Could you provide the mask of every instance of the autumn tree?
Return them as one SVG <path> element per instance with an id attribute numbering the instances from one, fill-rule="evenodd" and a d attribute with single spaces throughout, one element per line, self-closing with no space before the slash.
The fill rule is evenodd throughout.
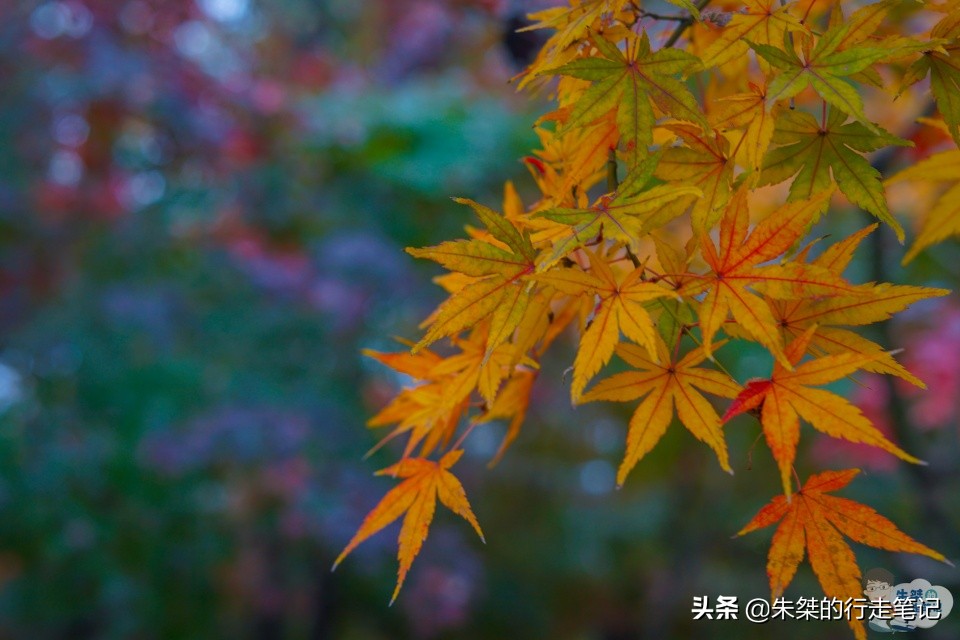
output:
<path id="1" fill-rule="evenodd" d="M 876 344 L 858 331 L 926 298 L 948 295 L 943 289 L 850 280 L 844 273 L 866 238 L 884 224 L 910 245 L 908 261 L 930 246 L 960 232 L 960 149 L 942 149 L 905 169 L 913 142 L 887 130 L 880 119 L 907 130 L 931 130 L 955 147 L 960 141 L 960 4 L 886 0 L 871 4 L 822 0 L 721 2 L 670 0 L 677 10 L 667 15 L 630 0 L 571 0 L 570 5 L 535 13 L 531 28 L 553 30 L 536 59 L 516 80 L 519 87 L 555 96 L 556 107 L 535 123 L 541 146 L 524 160 L 541 197 L 526 205 L 508 182 L 500 211 L 467 199 L 456 200 L 473 212 L 466 237 L 408 253 L 438 263 L 449 272 L 436 280 L 449 296 L 424 322 L 425 335 L 400 352 L 366 354 L 413 380 L 368 423 L 403 444 L 401 461 L 380 472 L 400 481 L 368 516 L 337 562 L 364 540 L 402 516 L 396 596 L 425 538 L 438 501 L 481 531 L 454 471 L 465 439 L 479 425 L 501 419 L 510 424 L 494 463 L 520 434 L 543 354 L 566 331 L 579 337 L 569 379 L 572 403 L 605 401 L 635 404 L 617 480 L 622 485 L 675 421 L 715 452 L 720 468 L 733 474 L 724 425 L 737 414 L 752 414 L 781 473 L 769 483 L 782 492 L 740 531 L 741 535 L 778 522 L 767 567 L 773 597 L 783 594 L 805 554 L 828 597 L 859 598 L 861 572 L 843 537 L 882 549 L 922 554 L 943 561 L 943 555 L 915 541 L 868 506 L 827 494 L 845 487 L 858 470 L 825 471 L 802 482 L 793 466 L 804 424 L 834 438 L 872 445 L 913 466 L 923 462 L 886 437 L 854 404 L 822 386 L 864 371 L 898 377 L 921 388 L 924 384 L 896 360 L 892 344 Z M 903 181 L 934 181 L 943 193 L 930 209 L 915 212 L 920 229 L 908 234 L 888 205 L 885 186 Z M 756 343 L 771 355 L 772 367 L 749 380 L 733 378 L 723 365 L 723 353 L 743 341 Z M 858 208 L 879 221 L 839 240 L 815 236 L 813 228 L 824 216 L 855 216 Z M 896 99 L 929 105 L 920 122 L 897 122 Z M 628 370 L 603 375 L 615 356 Z M 866 637 L 862 621 L 850 621 L 856 637 Z"/>

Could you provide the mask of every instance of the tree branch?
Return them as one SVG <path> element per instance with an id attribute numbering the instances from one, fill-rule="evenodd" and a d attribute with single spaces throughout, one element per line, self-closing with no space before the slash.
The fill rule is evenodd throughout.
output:
<path id="1" fill-rule="evenodd" d="M 692 15 L 687 17 L 679 23 L 666 42 L 664 43 L 663 48 L 668 48 L 673 46 L 679 39 L 686 30 L 689 27 L 696 22 Z M 709 4 L 710 0 L 701 0 L 696 4 L 698 11 L 701 11 Z"/>

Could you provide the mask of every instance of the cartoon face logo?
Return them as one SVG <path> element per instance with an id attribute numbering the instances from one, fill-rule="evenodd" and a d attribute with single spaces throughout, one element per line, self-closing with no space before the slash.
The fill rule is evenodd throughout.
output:
<path id="1" fill-rule="evenodd" d="M 920 628 L 929 628 L 948 615 L 953 607 L 952 594 L 942 586 L 931 584 L 928 580 L 916 579 L 909 583 L 896 584 L 893 574 L 886 569 L 876 568 L 866 572 L 863 577 L 863 592 L 867 599 L 875 603 L 884 602 L 889 604 L 872 609 L 868 625 L 871 630 L 883 633 L 907 632 Z"/>
<path id="2" fill-rule="evenodd" d="M 863 577 L 864 585 L 863 593 L 871 602 L 892 602 L 894 576 L 890 571 L 880 568 L 875 568 L 866 572 Z M 876 632 L 889 633 L 895 632 L 889 625 L 891 615 L 876 615 L 868 621 L 868 627 Z"/>
<path id="3" fill-rule="evenodd" d="M 864 594 L 870 601 L 891 600 L 892 590 L 894 582 L 894 576 L 890 571 L 880 568 L 875 568 L 868 571 L 864 574 Z"/>

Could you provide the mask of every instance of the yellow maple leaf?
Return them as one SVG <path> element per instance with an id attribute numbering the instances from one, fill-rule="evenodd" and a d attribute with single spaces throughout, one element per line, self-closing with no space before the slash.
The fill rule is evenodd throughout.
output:
<path id="1" fill-rule="evenodd" d="M 589 381 L 610 359 L 622 333 L 644 347 L 655 359 L 657 355 L 655 339 L 656 331 L 644 303 L 672 294 L 658 284 L 642 281 L 643 267 L 638 267 L 619 279 L 600 255 L 590 252 L 590 273 L 575 268 L 555 269 L 534 276 L 536 280 L 568 295 L 598 297 L 600 301 L 595 305 L 592 322 L 581 337 L 573 368 L 572 399 L 576 402 Z"/>
<path id="2" fill-rule="evenodd" d="M 484 223 L 494 242 L 478 239 L 451 241 L 432 247 L 406 250 L 412 255 L 433 260 L 454 271 L 478 278 L 449 297 L 437 310 L 424 337 L 413 347 L 416 351 L 444 337 L 453 335 L 490 317 L 491 322 L 485 353 L 488 358 L 495 348 L 507 341 L 522 319 L 529 301 L 529 289 L 523 278 L 534 271 L 535 251 L 528 236 L 516 228 L 511 220 L 478 203 L 465 199 L 456 200 L 471 206 Z"/>
<path id="3" fill-rule="evenodd" d="M 710 402 L 701 394 L 701 390 L 722 397 L 733 398 L 740 392 L 740 386 L 724 373 L 699 367 L 706 357 L 702 348 L 696 348 L 678 360 L 673 359 L 666 345 L 658 335 L 656 339 L 657 360 L 651 359 L 648 354 L 635 345 L 622 344 L 617 347 L 617 354 L 636 370 L 617 374 L 601 381 L 582 398 L 584 402 L 602 400 L 624 402 L 643 398 L 630 420 L 626 452 L 617 474 L 617 483 L 622 486 L 627 475 L 642 457 L 652 450 L 666 432 L 675 412 L 684 426 L 699 440 L 704 442 L 714 450 L 723 469 L 732 474 L 719 417 Z"/>
<path id="4" fill-rule="evenodd" d="M 708 120 L 712 127 L 729 136 L 734 132 L 738 134 L 733 151 L 730 155 L 739 160 L 743 166 L 753 173 L 754 179 L 758 179 L 763 157 L 771 143 L 775 128 L 775 122 L 783 106 L 774 104 L 769 110 L 766 104 L 766 88 L 749 82 L 749 92 L 732 95 L 720 99 L 713 103 L 708 113 Z"/>
<path id="5" fill-rule="evenodd" d="M 920 232 L 903 259 L 904 264 L 908 263 L 922 251 L 932 245 L 942 241 L 949 237 L 960 235 L 960 150 L 951 150 L 936 154 L 904 170 L 887 180 L 886 184 L 914 180 L 945 182 L 951 186 L 941 195 L 934 207 L 925 214 Z"/>
<path id="6" fill-rule="evenodd" d="M 472 511 L 461 483 L 449 470 L 463 454 L 463 450 L 448 451 L 438 462 L 420 458 L 406 458 L 397 463 L 377 472 L 376 474 L 404 478 L 403 482 L 389 491 L 366 517 L 357 532 L 334 562 L 333 569 L 337 567 L 343 559 L 361 543 L 404 515 L 398 541 L 399 545 L 398 554 L 399 566 L 397 583 L 391 599 L 391 604 L 396 598 L 405 580 L 407 573 L 427 536 L 435 511 L 437 500 L 469 522 L 483 541 L 484 536 Z"/>
<path id="7" fill-rule="evenodd" d="M 704 67 L 709 68 L 722 65 L 746 55 L 749 48 L 746 41 L 777 45 L 783 42 L 783 38 L 786 33 L 805 30 L 804 26 L 789 13 L 793 10 L 792 2 L 778 8 L 776 0 L 744 0 L 745 10 L 741 13 L 734 13 L 729 22 L 723 29 L 721 35 L 706 48 L 701 55 Z"/>

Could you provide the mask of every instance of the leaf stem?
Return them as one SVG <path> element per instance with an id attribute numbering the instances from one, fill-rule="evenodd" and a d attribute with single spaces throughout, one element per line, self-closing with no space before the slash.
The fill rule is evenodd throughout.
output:
<path id="1" fill-rule="evenodd" d="M 452 446 L 453 447 L 448 448 L 448 451 L 453 451 L 459 449 L 462 445 L 465 440 L 476 426 L 481 423 L 476 421 L 472 421 L 468 428 L 466 429 Z"/>

